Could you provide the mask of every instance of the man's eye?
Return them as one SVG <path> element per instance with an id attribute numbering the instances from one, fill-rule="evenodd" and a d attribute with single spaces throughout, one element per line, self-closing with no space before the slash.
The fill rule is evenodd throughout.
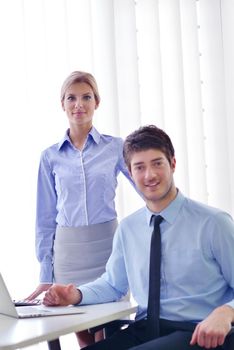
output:
<path id="1" fill-rule="evenodd" d="M 161 161 L 155 163 L 155 167 L 159 168 L 163 167 L 163 164 L 165 164 Z"/>

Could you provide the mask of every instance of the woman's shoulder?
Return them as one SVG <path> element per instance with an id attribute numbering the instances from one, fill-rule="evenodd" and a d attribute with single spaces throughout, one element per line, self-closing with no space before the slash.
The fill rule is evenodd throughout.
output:
<path id="1" fill-rule="evenodd" d="M 123 143 L 123 139 L 121 137 L 107 134 L 100 134 L 101 137 L 105 139 L 113 140 L 117 142 L 118 142 L 122 141 Z"/>
<path id="2" fill-rule="evenodd" d="M 116 147 L 122 149 L 123 145 L 123 139 L 120 137 L 115 136 L 106 134 L 101 134 L 100 137 L 103 143 L 109 144 L 110 145 L 114 147 Z"/>
<path id="3" fill-rule="evenodd" d="M 105 133 L 101 133 L 93 126 L 90 133 L 96 142 L 99 143 L 100 140 L 104 143 L 120 144 L 121 146 L 123 143 L 123 139 L 121 137 L 112 135 Z"/>
<path id="4" fill-rule="evenodd" d="M 41 161 L 45 160 L 45 161 L 50 159 L 54 159 L 56 156 L 56 159 L 59 152 L 60 147 L 60 143 L 56 143 L 54 144 L 53 144 L 49 146 L 41 151 Z"/>
<path id="5" fill-rule="evenodd" d="M 59 142 L 55 143 L 47 147 L 42 150 L 42 154 L 44 153 L 48 153 L 59 150 L 59 143 L 57 143 Z"/>

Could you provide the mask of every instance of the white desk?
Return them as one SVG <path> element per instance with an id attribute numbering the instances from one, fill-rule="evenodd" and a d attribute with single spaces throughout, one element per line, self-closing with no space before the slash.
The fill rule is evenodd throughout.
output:
<path id="1" fill-rule="evenodd" d="M 59 337 L 70 333 L 84 330 L 118 319 L 128 316 L 136 311 L 136 306 L 129 302 L 123 302 L 118 302 L 85 306 L 78 306 L 80 310 L 85 312 L 84 314 L 44 317 L 28 319 L 15 319 L 4 315 L 0 315 L 0 350 L 10 350 L 29 346 L 40 342 L 47 341 L 51 350 L 60 349 Z"/>

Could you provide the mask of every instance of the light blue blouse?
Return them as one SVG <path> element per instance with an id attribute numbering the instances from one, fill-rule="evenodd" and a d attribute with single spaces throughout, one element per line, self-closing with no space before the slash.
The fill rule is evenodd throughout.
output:
<path id="1" fill-rule="evenodd" d="M 36 253 L 41 266 L 40 281 L 43 283 L 49 283 L 53 281 L 53 269 L 52 265 L 53 251 L 53 243 L 56 227 L 57 225 L 63 227 L 75 227 L 106 222 L 116 218 L 115 199 L 117 183 L 117 177 L 120 171 L 132 182 L 125 164 L 122 153 L 123 149 L 123 139 L 107 135 L 102 135 L 93 127 L 89 133 L 84 147 L 82 151 L 75 148 L 69 138 L 67 130 L 65 137 L 59 143 L 55 144 L 42 152 L 39 169 L 38 177 L 37 200 L 36 227 Z"/>

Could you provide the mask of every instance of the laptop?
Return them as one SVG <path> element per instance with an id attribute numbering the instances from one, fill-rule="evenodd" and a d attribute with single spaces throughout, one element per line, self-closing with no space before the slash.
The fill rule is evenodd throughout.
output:
<path id="1" fill-rule="evenodd" d="M 10 295 L 2 276 L 0 272 L 0 314 L 1 314 L 16 318 L 31 318 L 38 317 L 55 316 L 62 315 L 81 314 L 85 312 L 79 310 L 79 307 L 71 305 L 67 306 L 60 306 L 48 307 L 43 305 L 31 306 L 22 306 L 16 307 L 13 302 Z"/>

